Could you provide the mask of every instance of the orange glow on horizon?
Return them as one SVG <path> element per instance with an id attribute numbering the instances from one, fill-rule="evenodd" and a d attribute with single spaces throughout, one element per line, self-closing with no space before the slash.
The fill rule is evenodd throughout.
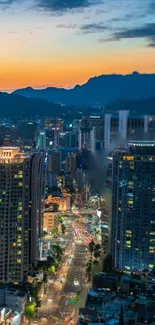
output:
<path id="1" fill-rule="evenodd" d="M 141 73 L 155 73 L 155 58 L 154 51 L 149 51 L 147 48 L 142 51 L 140 49 L 127 51 L 106 53 L 101 52 L 93 54 L 88 57 L 85 55 L 68 59 L 59 57 L 45 60 L 41 59 L 31 60 L 17 60 L 4 62 L 3 66 L 1 66 L 0 77 L 0 90 L 11 90 L 24 87 L 31 86 L 35 88 L 43 88 L 47 86 L 64 87 L 70 87 L 78 84 L 82 84 L 92 77 L 103 74 L 110 74 L 114 73 L 127 74 L 133 71 L 137 71 Z"/>

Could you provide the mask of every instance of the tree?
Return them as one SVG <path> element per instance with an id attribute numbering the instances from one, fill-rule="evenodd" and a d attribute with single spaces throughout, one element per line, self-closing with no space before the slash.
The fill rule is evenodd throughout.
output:
<path id="1" fill-rule="evenodd" d="M 55 267 L 53 266 L 51 266 L 48 271 L 49 273 L 49 275 L 54 275 L 56 271 Z"/>
<path id="2" fill-rule="evenodd" d="M 62 234 L 65 234 L 66 230 L 66 228 L 64 224 L 61 224 L 61 228 Z"/>
<path id="3" fill-rule="evenodd" d="M 102 250 L 102 248 L 101 244 L 96 244 L 95 246 L 95 250 Z"/>
<path id="4" fill-rule="evenodd" d="M 95 258 L 99 258 L 101 256 L 101 252 L 99 250 L 95 250 L 94 254 L 93 254 Z"/>
<path id="5" fill-rule="evenodd" d="M 54 253 L 52 254 L 59 258 L 62 256 L 63 252 L 60 246 L 58 245 L 51 245 L 51 251 Z"/>
<path id="6" fill-rule="evenodd" d="M 56 228 L 53 228 L 52 233 L 53 235 L 57 235 L 58 233 L 58 227 L 54 227 Z"/>
<path id="7" fill-rule="evenodd" d="M 95 244 L 93 240 L 89 243 L 88 247 L 92 257 L 93 254 L 95 249 Z"/>
<path id="8" fill-rule="evenodd" d="M 61 215 L 58 215 L 58 222 L 61 224 L 63 224 L 63 219 Z"/>
<path id="9" fill-rule="evenodd" d="M 30 320 L 33 316 L 36 311 L 36 303 L 32 302 L 27 302 L 25 305 L 25 309 L 24 313 L 26 317 L 26 318 Z"/>
<path id="10" fill-rule="evenodd" d="M 86 276 L 89 282 L 91 280 L 91 276 L 92 266 L 92 261 L 88 263 L 86 263 Z"/>

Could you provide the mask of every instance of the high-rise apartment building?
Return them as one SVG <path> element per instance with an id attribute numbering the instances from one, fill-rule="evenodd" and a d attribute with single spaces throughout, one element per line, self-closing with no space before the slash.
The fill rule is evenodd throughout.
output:
<path id="1" fill-rule="evenodd" d="M 18 147 L 1 147 L 0 150 L 0 229 L 0 281 L 18 282 L 22 282 L 29 268 L 29 264 L 36 264 L 39 256 L 39 240 L 42 224 L 44 189 L 44 164 L 45 158 L 43 153 L 24 154 Z"/>
<path id="2" fill-rule="evenodd" d="M 111 249 L 115 267 L 121 269 L 128 271 L 136 270 L 137 271 L 144 269 L 151 269 L 155 263 L 155 142 L 138 141 L 136 142 L 130 142 L 126 148 L 116 148 L 113 153 L 113 174 L 112 197 L 112 221 L 111 244 Z"/>

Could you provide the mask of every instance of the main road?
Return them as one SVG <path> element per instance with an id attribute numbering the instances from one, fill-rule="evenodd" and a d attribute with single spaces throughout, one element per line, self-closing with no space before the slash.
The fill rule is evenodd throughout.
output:
<path id="1" fill-rule="evenodd" d="M 72 304 L 77 293 L 86 291 L 85 288 L 87 285 L 85 282 L 85 265 L 86 261 L 89 256 L 89 252 L 87 252 L 84 245 L 88 240 L 88 233 L 86 233 L 86 224 L 79 224 L 75 221 L 78 219 L 76 216 L 68 216 L 68 221 L 71 221 L 66 223 L 66 248 L 62 259 L 61 264 L 58 269 L 57 273 L 53 280 L 49 281 L 48 286 L 47 293 L 45 297 L 42 302 L 42 305 L 38 312 L 38 318 L 32 323 L 34 324 L 38 322 L 41 325 L 45 324 L 50 325 L 63 325 L 67 323 L 71 325 L 76 325 L 77 323 L 78 313 L 76 307 L 76 305 Z"/>

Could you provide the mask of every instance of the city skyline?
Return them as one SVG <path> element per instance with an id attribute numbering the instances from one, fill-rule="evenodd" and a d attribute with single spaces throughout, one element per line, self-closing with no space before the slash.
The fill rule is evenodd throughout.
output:
<path id="1" fill-rule="evenodd" d="M 1 48 L 0 57 L 1 66 L 0 77 L 0 90 L 4 91 L 29 86 L 36 88 L 43 88 L 47 86 L 66 87 L 64 88 L 72 87 L 77 84 L 82 84 L 95 75 L 117 73 L 128 74 L 135 70 L 144 73 L 151 73 L 155 72 L 155 25 L 154 21 L 155 15 L 155 2 L 150 0 L 141 2 L 140 1 L 110 0 L 106 1 L 100 0 L 96 1 L 92 0 L 70 0 L 62 1 L 58 0 L 44 1 L 29 0 L 25 1 L 9 0 L 4 0 L 0 2 L 0 23 L 1 31 L 0 44 Z"/>

